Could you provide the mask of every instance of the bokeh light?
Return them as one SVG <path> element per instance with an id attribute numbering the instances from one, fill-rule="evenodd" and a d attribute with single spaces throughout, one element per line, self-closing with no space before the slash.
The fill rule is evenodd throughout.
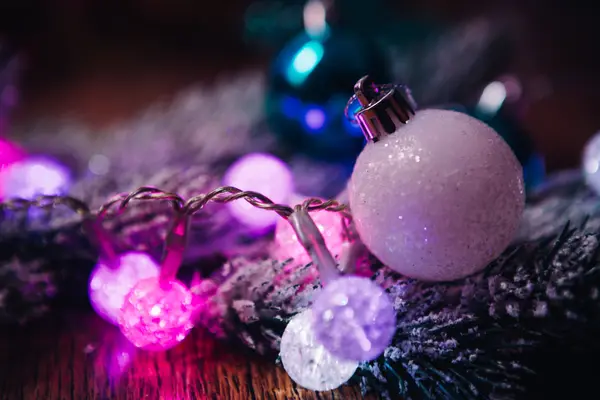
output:
<path id="1" fill-rule="evenodd" d="M 9 165 L 0 172 L 0 193 L 2 193 L 4 198 L 19 198 L 30 199 L 40 195 L 60 195 L 67 192 L 71 181 L 71 174 L 69 170 L 58 162 L 50 158 L 42 157 L 29 157 Z"/>
<path id="2" fill-rule="evenodd" d="M 241 158 L 229 168 L 223 179 L 223 184 L 227 186 L 233 186 L 242 190 L 259 192 L 279 204 L 287 204 L 293 191 L 293 179 L 290 169 L 283 161 L 269 154 L 254 153 Z M 281 218 L 276 212 L 256 208 L 244 200 L 240 199 L 226 204 L 234 217 L 245 225 L 259 232 L 267 230 L 276 224 L 277 220 Z"/>

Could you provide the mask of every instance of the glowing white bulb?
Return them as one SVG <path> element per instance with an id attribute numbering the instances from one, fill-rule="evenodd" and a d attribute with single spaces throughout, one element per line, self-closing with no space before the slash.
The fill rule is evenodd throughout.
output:
<path id="1" fill-rule="evenodd" d="M 358 362 L 341 360 L 331 355 L 317 339 L 312 329 L 313 316 L 310 309 L 293 317 L 288 324 L 282 336 L 280 348 L 281 360 L 284 368 L 292 380 L 304 388 L 317 391 L 324 391 L 336 389 L 350 379 L 354 374 L 358 366 Z"/>

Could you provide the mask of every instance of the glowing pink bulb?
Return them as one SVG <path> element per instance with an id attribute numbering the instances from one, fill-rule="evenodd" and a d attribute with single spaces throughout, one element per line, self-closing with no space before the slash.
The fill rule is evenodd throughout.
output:
<path id="1" fill-rule="evenodd" d="M 90 277 L 88 291 L 91 303 L 97 314 L 113 324 L 117 324 L 121 309 L 124 303 L 125 296 L 129 293 L 136 283 L 143 279 L 159 276 L 159 268 L 150 256 L 144 253 L 134 252 L 130 252 L 119 257 L 116 268 L 112 269 L 103 262 L 99 262 L 92 272 Z"/>
<path id="2" fill-rule="evenodd" d="M 67 191 L 71 177 L 68 169 L 54 160 L 48 158 L 36 157 L 30 157 L 14 163 L 5 168 L 0 175 L 0 180 L 3 196 L 7 198 L 17 197 L 22 198 L 29 199 L 39 195 L 58 195 L 63 194 Z"/>
<path id="3" fill-rule="evenodd" d="M 279 159 L 267 154 L 255 153 L 243 157 L 231 166 L 226 173 L 223 180 L 224 185 L 237 187 L 242 190 L 248 190 L 258 192 L 266 196 L 276 203 L 283 204 L 287 203 L 293 191 L 293 177 L 287 165 Z M 279 217 L 275 212 L 259 209 L 242 200 L 238 200 L 227 204 L 232 215 L 245 225 L 258 231 L 263 231 L 275 225 Z"/>
<path id="4" fill-rule="evenodd" d="M 124 336 L 136 346 L 145 350 L 156 351 L 165 350 L 175 346 L 185 338 L 193 326 L 191 321 L 193 309 L 192 300 L 192 295 L 186 287 L 176 280 L 161 284 L 158 278 L 150 278 L 139 281 L 125 298 L 119 319 L 119 326 Z"/>
<path id="5" fill-rule="evenodd" d="M 296 235 L 289 222 L 282 218 L 276 224 L 275 239 L 275 244 L 273 252 L 273 256 L 282 261 L 290 258 L 294 258 L 294 265 L 307 264 L 312 260 L 298 240 Z M 340 214 L 334 212 L 324 211 L 310 212 L 310 214 L 325 240 L 327 246 L 329 250 L 334 256 L 339 255 L 344 242 L 343 237 L 343 229 L 342 220 Z"/>

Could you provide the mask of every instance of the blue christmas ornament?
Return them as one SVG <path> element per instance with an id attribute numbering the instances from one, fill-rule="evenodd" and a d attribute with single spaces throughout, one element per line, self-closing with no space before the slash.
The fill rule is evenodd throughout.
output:
<path id="1" fill-rule="evenodd" d="M 313 19 L 305 19 L 305 31 L 298 35 L 283 48 L 274 61 L 269 75 L 266 102 L 266 110 L 267 120 L 271 129 L 290 150 L 302 152 L 315 157 L 330 160 L 353 160 L 363 147 L 364 139 L 358 127 L 350 123 L 343 113 L 347 100 L 352 94 L 353 85 L 358 79 L 367 74 L 386 81 L 387 77 L 386 61 L 383 55 L 372 42 L 348 29 L 342 24 L 327 22 L 325 9 L 319 10 L 319 2 L 309 2 L 306 7 L 316 7 L 312 11 Z"/>

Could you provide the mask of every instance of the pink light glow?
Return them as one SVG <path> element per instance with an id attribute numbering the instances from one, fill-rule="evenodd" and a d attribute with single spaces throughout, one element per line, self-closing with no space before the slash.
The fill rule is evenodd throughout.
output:
<path id="1" fill-rule="evenodd" d="M 17 162 L 22 160 L 24 156 L 23 151 L 19 147 L 8 141 L 0 138 L 0 171 Z"/>
<path id="2" fill-rule="evenodd" d="M 70 171 L 66 168 L 54 160 L 48 158 L 36 157 L 32 157 L 10 164 L 7 168 L 3 169 L 0 175 L 0 180 L 1 192 L 5 198 L 13 198 L 15 197 L 29 199 L 39 195 L 58 195 L 63 194 L 67 191 L 70 181 Z"/>
<path id="3" fill-rule="evenodd" d="M 268 154 L 254 153 L 241 158 L 229 168 L 223 179 L 224 185 L 237 187 L 242 190 L 256 191 L 266 196 L 276 203 L 283 204 L 287 203 L 293 191 L 293 177 L 287 165 L 279 159 Z M 238 200 L 227 204 L 232 215 L 245 225 L 258 231 L 263 231 L 275 225 L 279 217 L 275 212 L 259 209 L 242 200 Z"/>
<path id="4" fill-rule="evenodd" d="M 4 187 L 3 180 L 11 166 L 12 165 L 20 161 L 24 158 L 24 152 L 18 147 L 12 143 L 4 139 L 0 139 L 0 199 L 10 197 L 6 195 L 6 190 Z M 4 120 L 2 115 L 0 115 L 0 133 L 2 133 Z"/>
<path id="5" fill-rule="evenodd" d="M 273 256 L 281 261 L 286 260 L 290 258 L 294 258 L 294 265 L 305 264 L 309 263 L 311 260 L 304 248 L 299 242 L 295 233 L 288 221 L 280 219 L 276 226 Z M 344 242 L 342 234 L 343 230 L 342 219 L 338 213 L 326 211 L 317 211 L 310 214 L 322 235 L 329 250 L 335 256 L 339 255 Z"/>
<path id="6" fill-rule="evenodd" d="M 191 319 L 193 310 L 192 301 L 192 295 L 188 289 L 176 280 L 161 285 L 158 278 L 150 278 L 139 281 L 125 298 L 119 320 L 119 324 L 122 334 L 137 347 L 151 351 L 162 351 L 175 346 L 185 338 L 193 326 Z"/>
<path id="7" fill-rule="evenodd" d="M 159 268 L 155 262 L 147 254 L 135 252 L 130 252 L 119 257 L 117 268 L 112 269 L 100 261 L 92 272 L 90 277 L 88 291 L 91 303 L 96 313 L 109 322 L 117 324 L 125 298 L 138 281 L 148 278 L 159 276 Z"/>

